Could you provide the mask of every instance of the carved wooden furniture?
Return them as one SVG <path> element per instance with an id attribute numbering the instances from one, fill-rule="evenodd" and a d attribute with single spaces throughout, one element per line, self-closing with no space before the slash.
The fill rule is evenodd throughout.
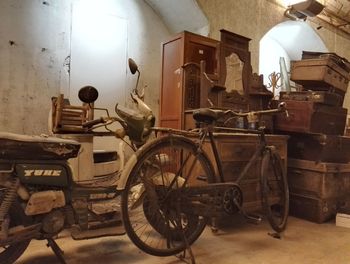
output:
<path id="1" fill-rule="evenodd" d="M 222 106 L 232 108 L 235 110 L 257 110 L 266 109 L 268 106 L 268 102 L 272 99 L 273 95 L 263 84 L 263 76 L 252 72 L 251 61 L 251 54 L 249 50 L 249 42 L 251 39 L 245 37 L 223 29 L 221 31 L 220 56 L 220 82 L 224 84 L 227 88 L 227 93 L 223 93 L 222 96 L 224 96 Z M 226 101 L 231 101 L 231 104 L 227 104 Z"/>

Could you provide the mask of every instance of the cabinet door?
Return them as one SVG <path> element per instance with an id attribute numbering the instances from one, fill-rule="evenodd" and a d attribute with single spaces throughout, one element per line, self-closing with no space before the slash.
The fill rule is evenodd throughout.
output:
<path id="1" fill-rule="evenodd" d="M 182 44 L 183 40 L 180 38 L 178 38 L 163 44 L 162 71 L 162 82 L 160 98 L 160 126 L 168 127 L 173 128 L 181 128 L 182 100 L 182 78 L 181 67 L 183 63 L 182 56 L 181 57 L 182 49 Z"/>

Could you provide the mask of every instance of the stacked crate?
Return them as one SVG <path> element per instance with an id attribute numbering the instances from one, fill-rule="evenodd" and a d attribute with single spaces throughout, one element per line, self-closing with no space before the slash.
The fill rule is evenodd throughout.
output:
<path id="1" fill-rule="evenodd" d="M 342 107 L 343 102 L 349 81 L 350 63 L 346 60 L 333 53 L 320 53 L 304 52 L 302 60 L 292 62 L 291 73 L 291 80 L 302 86 L 302 91 L 285 93 L 280 93 L 280 100 L 286 102 L 289 116 L 280 115 L 275 118 L 275 129 L 281 133 L 290 135 L 288 146 L 288 178 L 290 189 L 290 214 L 319 223 L 329 220 L 346 204 L 350 193 L 350 137 L 344 136 L 347 114 L 347 109 Z"/>

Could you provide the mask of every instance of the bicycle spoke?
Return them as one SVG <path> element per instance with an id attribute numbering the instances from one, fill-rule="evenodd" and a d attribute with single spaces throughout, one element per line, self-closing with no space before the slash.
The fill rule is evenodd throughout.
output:
<path id="1" fill-rule="evenodd" d="M 139 248 L 150 254 L 161 256 L 167 256 L 179 253 L 196 240 L 202 232 L 206 223 L 206 219 L 197 215 L 190 211 L 182 208 L 184 204 L 181 192 L 182 188 L 186 189 L 187 186 L 195 184 L 207 184 L 206 182 L 200 181 L 196 182 L 188 179 L 196 178 L 196 175 L 202 175 L 211 182 L 214 174 L 207 158 L 200 154 L 197 156 L 197 147 L 186 139 L 184 139 L 173 136 L 171 139 L 167 138 L 162 138 L 154 143 L 138 160 L 130 175 L 122 200 L 123 219 L 125 227 L 130 238 Z M 135 189 L 140 188 L 143 192 L 142 196 L 139 194 L 134 194 L 135 197 L 141 197 L 137 209 L 130 206 L 132 194 L 132 186 L 136 186 Z M 142 189 L 136 184 L 141 184 Z"/>

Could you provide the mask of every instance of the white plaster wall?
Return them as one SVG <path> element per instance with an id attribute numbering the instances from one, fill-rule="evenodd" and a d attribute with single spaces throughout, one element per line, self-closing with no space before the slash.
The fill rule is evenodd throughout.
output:
<path id="1" fill-rule="evenodd" d="M 290 72 L 290 61 L 301 59 L 303 51 L 307 51 L 328 52 L 328 50 L 320 37 L 314 29 L 307 23 L 303 21 L 286 21 L 278 24 L 266 33 L 260 40 L 259 55 L 259 74 L 263 74 L 264 78 L 264 84 L 267 85 L 270 83 L 269 76 L 272 72 L 280 72 L 280 62 L 279 64 L 280 56 L 284 58 L 286 63 L 287 71 Z"/>
<path id="2" fill-rule="evenodd" d="M 69 94 L 69 75 L 67 71 L 68 67 L 64 65 L 66 57 L 70 55 L 71 12 L 72 0 L 59 1 L 49 0 L 0 0 L 0 129 L 0 130 L 28 134 L 34 134 L 47 133 L 47 118 L 51 103 L 50 98 L 59 93 Z M 107 2 L 112 5 L 110 11 L 123 18 L 127 19 L 128 23 L 127 50 L 127 57 L 133 57 L 139 65 L 141 72 L 140 86 L 147 85 L 145 100 L 158 115 L 161 58 L 160 42 L 169 36 L 169 32 L 161 20 L 144 1 L 136 0 L 102 0 L 98 3 L 103 5 Z M 136 79 L 127 73 L 125 92 L 129 93 L 134 86 Z M 99 100 L 99 105 L 103 106 L 103 102 Z M 130 101 L 126 101 L 125 105 L 130 105 Z M 15 42 L 11 46 L 10 41 Z M 127 72 L 126 68 L 121 70 Z"/>

